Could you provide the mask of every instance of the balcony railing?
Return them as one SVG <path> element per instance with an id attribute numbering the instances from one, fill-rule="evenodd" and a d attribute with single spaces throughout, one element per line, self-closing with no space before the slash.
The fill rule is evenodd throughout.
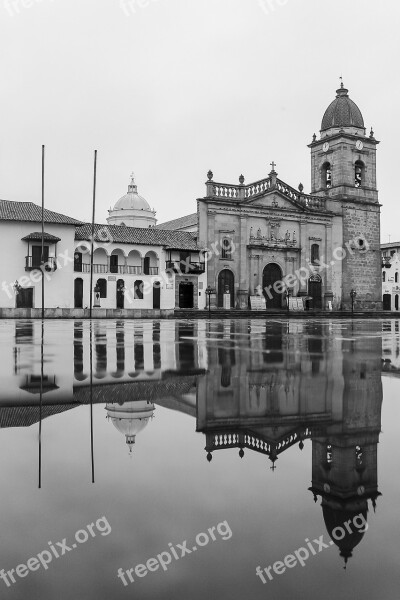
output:
<path id="1" fill-rule="evenodd" d="M 111 273 L 120 274 L 139 275 L 143 275 L 143 270 L 141 266 L 117 265 L 93 264 L 93 273 L 100 274 Z M 90 273 L 90 263 L 75 263 L 74 267 L 74 271 L 84 273 Z M 144 273 L 151 275 L 158 275 L 158 267 L 149 267 L 149 273 Z"/>
<path id="2" fill-rule="evenodd" d="M 35 257 L 31 256 L 25 256 L 25 270 L 28 271 L 39 269 L 41 269 L 41 265 L 40 258 Z M 57 270 L 57 262 L 55 257 L 48 257 L 44 262 L 44 270 L 49 272 Z"/>
<path id="3" fill-rule="evenodd" d="M 192 262 L 188 263 L 185 261 L 166 261 L 166 269 L 174 271 L 175 273 L 190 274 L 201 274 L 205 272 L 205 263 L 197 262 Z"/>

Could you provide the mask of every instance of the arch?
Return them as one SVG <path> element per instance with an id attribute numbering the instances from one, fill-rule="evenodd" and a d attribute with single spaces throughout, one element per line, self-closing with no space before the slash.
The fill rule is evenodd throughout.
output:
<path id="1" fill-rule="evenodd" d="M 218 293 L 218 307 L 223 307 L 224 294 L 226 290 L 229 292 L 231 301 L 231 307 L 234 308 L 234 276 L 233 272 L 229 269 L 224 269 L 219 272 L 218 278 L 218 287 L 217 285 Z"/>
<path id="2" fill-rule="evenodd" d="M 157 275 L 158 273 L 158 256 L 156 252 L 152 251 L 148 251 L 145 256 L 144 258 L 143 265 L 143 273 L 146 275 Z"/>
<path id="3" fill-rule="evenodd" d="M 125 286 L 124 281 L 123 279 L 119 279 L 117 280 L 116 291 L 116 308 L 120 309 L 124 309 L 124 298 Z"/>
<path id="4" fill-rule="evenodd" d="M 365 172 L 365 165 L 361 160 L 357 160 L 355 163 L 354 168 L 354 183 L 356 188 L 361 187 L 364 185 Z"/>
<path id="5" fill-rule="evenodd" d="M 93 273 L 108 273 L 108 256 L 106 250 L 102 248 L 95 248 L 93 255 Z"/>
<path id="6" fill-rule="evenodd" d="M 395 297 L 395 310 L 398 311 L 399 309 L 399 294 L 396 294 Z"/>
<path id="7" fill-rule="evenodd" d="M 160 309 L 161 305 L 161 282 L 159 281 L 154 281 L 153 284 L 153 309 Z"/>
<path id="8" fill-rule="evenodd" d="M 318 309 L 322 309 L 322 279 L 318 274 L 314 274 L 309 278 L 308 283 L 308 295 L 312 298 L 311 303 L 311 308 Z"/>
<path id="9" fill-rule="evenodd" d="M 133 274 L 140 275 L 142 272 L 142 257 L 141 253 L 137 250 L 131 250 L 128 254 L 126 261 L 127 267 L 127 274 Z"/>
<path id="10" fill-rule="evenodd" d="M 221 247 L 222 245 L 221 258 L 224 259 L 231 260 L 232 256 L 232 243 L 231 239 L 225 237 L 225 238 L 222 239 L 222 242 Z"/>
<path id="11" fill-rule="evenodd" d="M 74 281 L 74 307 L 77 308 L 83 308 L 83 279 L 81 278 L 76 278 Z"/>
<path id="12" fill-rule="evenodd" d="M 312 264 L 316 264 L 318 265 L 320 261 L 319 248 L 319 244 L 315 243 L 314 242 L 311 246 L 311 262 Z"/>
<path id="13" fill-rule="evenodd" d="M 321 186 L 322 188 L 326 188 L 328 189 L 332 187 L 332 170 L 331 163 L 327 161 L 322 165 L 321 172 Z"/>
<path id="14" fill-rule="evenodd" d="M 121 249 L 117 248 L 112 251 L 110 257 L 110 272 L 113 273 L 123 273 L 124 269 L 125 261 L 125 255 L 123 251 Z"/>
<path id="15" fill-rule="evenodd" d="M 277 291 L 277 287 L 275 284 L 282 282 L 283 276 L 281 267 L 276 263 L 268 263 L 263 270 L 263 292 L 266 302 L 266 308 L 273 309 L 282 307 L 283 291 L 283 286 L 281 286 L 282 290 L 281 292 Z"/>

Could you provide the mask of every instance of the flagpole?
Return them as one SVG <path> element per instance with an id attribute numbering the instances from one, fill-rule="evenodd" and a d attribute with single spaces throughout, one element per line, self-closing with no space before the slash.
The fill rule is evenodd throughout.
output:
<path id="1" fill-rule="evenodd" d="M 41 263 L 42 277 L 41 282 L 42 302 L 41 315 L 43 320 L 45 315 L 45 302 L 44 295 L 45 291 L 44 274 L 44 216 L 44 176 L 45 154 L 45 147 L 46 146 L 42 145 L 42 165 L 41 180 L 42 178 L 41 187 L 42 204 L 41 211 Z"/>
<path id="2" fill-rule="evenodd" d="M 95 210 L 96 188 L 97 154 L 97 149 L 94 152 L 94 165 L 93 188 L 93 195 L 92 212 L 91 235 L 91 246 L 90 269 L 90 302 L 89 313 L 91 319 L 92 317 L 93 290 L 93 263 L 94 241 L 94 234 L 95 230 L 94 226 L 95 220 Z"/>

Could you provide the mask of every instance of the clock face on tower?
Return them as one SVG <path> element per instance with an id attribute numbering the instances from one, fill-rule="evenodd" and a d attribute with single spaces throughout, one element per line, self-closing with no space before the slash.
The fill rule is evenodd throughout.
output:
<path id="1" fill-rule="evenodd" d="M 356 143 L 356 147 L 358 150 L 362 150 L 363 148 L 363 142 L 361 140 L 357 140 Z"/>
<path id="2" fill-rule="evenodd" d="M 329 146 L 330 147 L 328 142 L 325 142 L 323 145 L 322 150 L 323 148 L 323 152 L 327 152 L 329 150 Z"/>

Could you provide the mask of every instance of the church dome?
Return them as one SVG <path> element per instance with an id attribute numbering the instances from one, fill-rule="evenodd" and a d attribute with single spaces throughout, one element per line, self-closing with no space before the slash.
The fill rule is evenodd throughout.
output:
<path id="1" fill-rule="evenodd" d="M 365 522 L 367 522 L 367 511 L 365 508 L 362 510 L 350 510 L 333 508 L 326 503 L 323 503 L 323 516 L 328 533 L 331 539 L 340 550 L 340 555 L 346 564 L 351 557 L 354 549 L 362 540 L 365 532 L 354 526 L 354 517 L 361 514 Z M 345 531 L 344 539 L 339 540 L 333 535 L 334 529 L 340 527 Z M 349 533 L 347 529 L 344 529 L 344 523 L 350 522 L 351 533 Z"/>
<path id="2" fill-rule="evenodd" d="M 133 174 L 131 177 L 131 181 L 128 187 L 128 192 L 117 201 L 115 205 L 113 210 L 142 210 L 151 211 L 150 205 L 148 203 L 143 197 L 138 194 L 137 190 L 137 186 L 135 182 Z"/>
<path id="3" fill-rule="evenodd" d="M 336 90 L 337 96 L 331 103 L 326 110 L 322 119 L 321 130 L 326 130 L 335 127 L 353 127 L 364 128 L 364 122 L 363 117 L 359 108 L 348 96 L 348 89 L 345 89 L 342 82 L 340 89 Z"/>

